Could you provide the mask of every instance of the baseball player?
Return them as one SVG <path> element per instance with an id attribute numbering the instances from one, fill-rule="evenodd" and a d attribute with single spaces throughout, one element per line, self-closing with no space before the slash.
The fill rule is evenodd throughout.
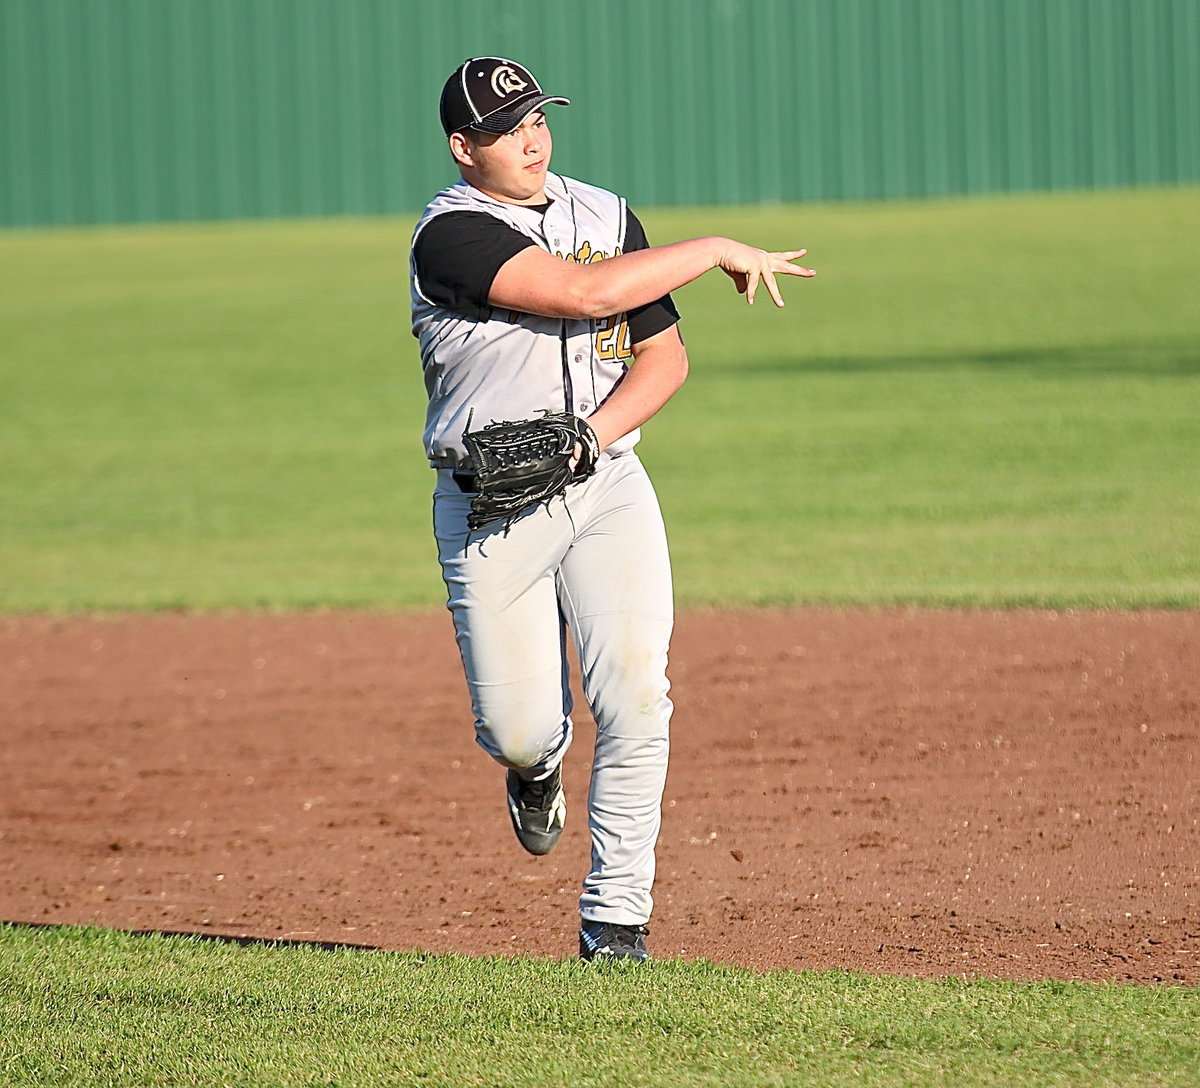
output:
<path id="1" fill-rule="evenodd" d="M 486 56 L 462 63 L 443 85 L 439 114 L 460 179 L 433 197 L 414 230 L 410 256 L 412 314 L 429 400 L 424 444 L 437 478 L 433 499 L 434 531 L 481 747 L 506 769 L 507 808 L 519 843 L 532 855 L 552 851 L 563 831 L 567 808 L 560 771 L 573 737 L 565 639 L 572 637 L 597 734 L 587 807 L 592 859 L 580 899 L 580 955 L 585 959 L 644 961 L 671 713 L 666 667 L 673 612 L 668 548 L 657 498 L 635 450 L 640 428 L 680 388 L 689 367 L 671 291 L 719 267 L 752 304 L 760 288 L 782 307 L 777 275 L 813 276 L 794 262 L 806 251 L 767 252 L 727 238 L 709 236 L 651 248 L 641 224 L 619 195 L 550 171 L 552 140 L 543 107 L 569 100 L 544 93 L 529 69 L 510 60 Z M 557 459 L 557 481 L 533 494 L 526 481 L 501 483 L 497 506 L 491 477 L 544 454 Z M 498 421 L 518 421 L 524 430 L 488 462 L 480 451 Z M 542 422 L 552 416 L 565 436 L 548 454 Z"/>

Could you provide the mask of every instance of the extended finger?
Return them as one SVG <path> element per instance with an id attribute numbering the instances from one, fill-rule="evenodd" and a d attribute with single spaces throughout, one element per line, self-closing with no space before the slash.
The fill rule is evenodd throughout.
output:
<path id="1" fill-rule="evenodd" d="M 753 305 L 757 288 L 760 278 L 760 274 L 758 270 L 753 270 L 746 274 L 746 285 L 745 292 L 748 304 Z"/>
<path id="2" fill-rule="evenodd" d="M 785 303 L 780 290 L 773 273 L 770 269 L 765 269 L 762 275 L 762 279 L 776 306 L 780 308 L 784 307 Z"/>
<path id="3" fill-rule="evenodd" d="M 771 255 L 776 258 L 772 263 L 773 271 L 798 276 L 810 277 L 816 274 L 815 270 L 790 263 L 785 253 Z M 802 250 L 797 252 L 795 256 L 790 259 L 793 260 L 807 251 Z"/>

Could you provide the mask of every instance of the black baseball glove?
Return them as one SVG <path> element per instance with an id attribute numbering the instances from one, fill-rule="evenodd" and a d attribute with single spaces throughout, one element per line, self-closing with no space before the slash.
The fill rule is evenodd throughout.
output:
<path id="1" fill-rule="evenodd" d="M 587 478 L 594 473 L 600 450 L 596 435 L 586 420 L 570 414 L 546 412 L 543 416 L 523 421 L 493 423 L 479 430 L 464 432 L 463 439 L 475 490 L 468 519 L 469 528 L 477 529 L 496 519 L 511 520 L 528 507 L 546 501 L 563 492 L 570 483 Z M 576 462 L 572 464 L 577 443 L 582 451 Z"/>

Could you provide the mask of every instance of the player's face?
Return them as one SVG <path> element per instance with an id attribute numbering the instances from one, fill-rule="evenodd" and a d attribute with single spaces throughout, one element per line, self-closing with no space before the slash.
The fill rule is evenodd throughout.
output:
<path id="1" fill-rule="evenodd" d="M 474 132 L 468 140 L 459 133 L 451 138 L 452 149 L 466 179 L 478 189 L 503 202 L 524 205 L 540 204 L 545 201 L 545 181 L 552 150 L 552 138 L 542 111 L 534 111 L 512 132 L 499 136 Z M 455 139 L 460 139 L 461 146 L 455 146 Z"/>

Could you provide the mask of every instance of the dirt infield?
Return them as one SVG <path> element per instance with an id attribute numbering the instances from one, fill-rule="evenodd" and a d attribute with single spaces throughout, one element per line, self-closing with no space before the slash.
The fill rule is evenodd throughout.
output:
<path id="1" fill-rule="evenodd" d="M 847 968 L 908 974 L 1200 982 L 1200 614 L 846 612 L 685 613 L 675 636 L 672 675 L 677 708 L 651 942 L 655 955 L 711 958 L 761 968 Z M 109 926 L 491 954 L 573 955 L 576 942 L 575 900 L 586 863 L 585 799 L 592 723 L 583 709 L 566 775 L 572 818 L 556 854 L 538 860 L 521 852 L 506 821 L 501 773 L 476 747 L 447 615 L 330 614 L 0 619 L 0 920 Z"/>

